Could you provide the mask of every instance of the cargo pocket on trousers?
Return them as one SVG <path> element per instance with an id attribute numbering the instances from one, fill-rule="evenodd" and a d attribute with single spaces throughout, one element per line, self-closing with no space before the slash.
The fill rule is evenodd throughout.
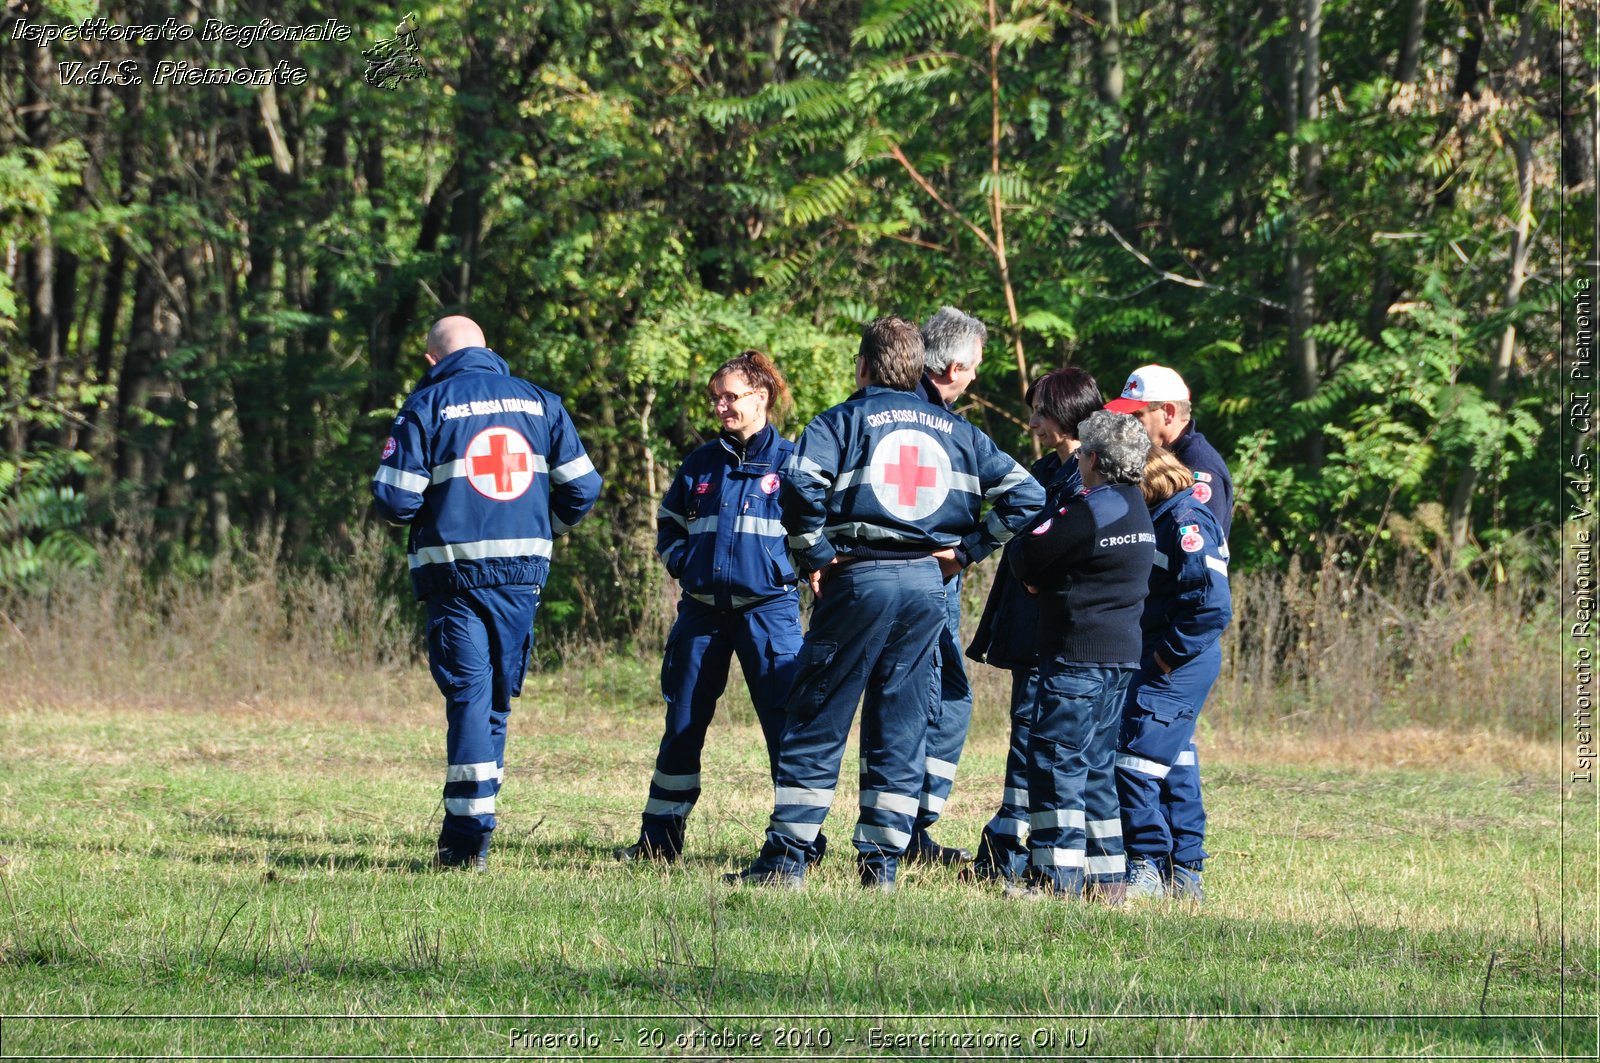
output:
<path id="1" fill-rule="evenodd" d="M 821 711 L 832 688 L 836 685 L 838 677 L 832 672 L 832 663 L 839 646 L 834 642 L 816 641 L 803 643 L 796 660 L 796 669 L 787 708 L 789 716 L 803 721 L 815 718 Z"/>

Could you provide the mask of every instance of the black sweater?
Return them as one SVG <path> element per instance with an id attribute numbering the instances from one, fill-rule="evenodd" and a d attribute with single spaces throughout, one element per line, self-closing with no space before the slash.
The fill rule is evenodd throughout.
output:
<path id="1" fill-rule="evenodd" d="M 1078 663 L 1136 666 L 1141 645 L 1140 618 L 1153 560 L 1155 538 L 1147 507 L 1137 485 L 1105 485 L 1066 502 L 1055 515 L 1018 539 L 1018 548 L 1006 554 L 1014 574 L 1025 583 L 1039 588 L 1039 655 Z"/>

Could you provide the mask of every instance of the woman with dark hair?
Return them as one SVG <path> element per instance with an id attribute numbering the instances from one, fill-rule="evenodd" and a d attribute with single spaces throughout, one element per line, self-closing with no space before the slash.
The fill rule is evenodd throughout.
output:
<path id="1" fill-rule="evenodd" d="M 774 429 L 772 419 L 785 415 L 792 404 L 787 384 L 773 362 L 760 351 L 748 350 L 716 369 L 709 382 L 712 411 L 723 427 L 719 435 L 691 453 L 679 469 L 658 512 L 657 554 L 682 590 L 677 619 L 668 637 L 661 672 L 667 716 L 636 844 L 615 850 L 618 860 L 675 860 L 683 848 L 685 823 L 700 794 L 701 750 L 734 654 L 739 658 L 774 768 L 795 658 L 802 641 L 796 575 L 789 559 L 779 503 L 780 471 L 795 446 Z"/>
<path id="2" fill-rule="evenodd" d="M 1028 799 L 1026 758 L 1031 716 L 1038 683 L 1038 606 L 1003 561 L 996 574 L 974 638 L 966 651 L 969 658 L 1012 671 L 1011 724 L 1003 793 L 999 809 L 983 830 L 971 873 L 983 879 L 1020 880 L 1028 857 L 1025 843 Z M 1079 367 L 1068 367 L 1050 372 L 1031 385 L 1024 396 L 1032 411 L 1028 427 L 1046 452 L 1029 471 L 1046 489 L 1046 501 L 1039 518 L 1040 522 L 1082 491 L 1077 455 L 1079 423 L 1104 405 L 1095 377 Z M 1006 561 L 1022 536 L 1006 546 Z"/>
<path id="3" fill-rule="evenodd" d="M 1168 450 L 1153 447 L 1140 488 L 1150 509 L 1157 549 L 1141 621 L 1142 645 L 1139 670 L 1130 685 L 1122 716 L 1115 771 L 1127 859 L 1127 894 L 1130 899 L 1171 896 L 1200 902 L 1205 822 L 1193 736 L 1197 717 L 1220 672 L 1220 639 L 1231 619 L 1227 545 L 1219 523 L 1196 490 L 1196 476 Z"/>

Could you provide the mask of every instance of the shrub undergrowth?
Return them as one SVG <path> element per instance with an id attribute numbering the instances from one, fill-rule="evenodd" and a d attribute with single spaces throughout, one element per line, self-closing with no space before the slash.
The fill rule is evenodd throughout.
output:
<path id="1" fill-rule="evenodd" d="M 273 543 L 219 558 L 200 573 L 153 574 L 150 559 L 137 543 L 106 544 L 96 570 L 62 569 L 46 580 L 0 592 L 0 639 L 14 695 L 57 705 L 81 700 L 229 704 L 267 699 L 314 702 L 336 695 L 351 705 L 383 705 L 398 695 L 429 697 L 418 604 L 393 594 L 393 560 L 379 531 L 355 535 L 342 563 L 316 572 L 280 566 Z M 1206 727 L 1238 735 L 1278 731 L 1347 732 L 1415 726 L 1485 730 L 1538 739 L 1553 738 L 1560 721 L 1545 710 L 1557 699 L 1559 661 L 1551 649 L 1558 627 L 1558 602 L 1530 587 L 1478 585 L 1398 572 L 1381 585 L 1331 565 L 1310 572 L 1292 564 L 1287 571 L 1234 574 L 1235 619 L 1225 638 L 1224 670 L 1206 710 Z M 609 686 L 627 686 L 626 701 L 650 700 L 657 656 L 669 617 L 669 592 L 651 634 L 623 647 L 545 640 L 534 668 L 602 674 Z M 1005 705 L 1009 696 L 1009 673 L 968 663 L 980 705 Z M 968 575 L 964 616 L 974 626 L 994 570 L 990 563 Z M 729 697 L 737 703 L 742 685 L 734 680 Z"/>

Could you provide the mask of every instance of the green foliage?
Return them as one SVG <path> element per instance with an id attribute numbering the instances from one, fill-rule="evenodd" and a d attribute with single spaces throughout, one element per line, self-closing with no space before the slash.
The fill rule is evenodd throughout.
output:
<path id="1" fill-rule="evenodd" d="M 627 642 L 662 621 L 661 573 L 650 552 L 660 478 L 713 429 L 701 396 L 709 369 L 747 346 L 770 351 L 795 385 L 791 432 L 848 391 L 855 332 L 883 312 L 921 317 L 950 302 L 986 320 L 993 339 L 966 412 L 1014 452 L 1027 453 L 1016 344 L 1033 376 L 1069 362 L 1092 371 L 1110 393 L 1142 362 L 1175 365 L 1193 387 L 1198 423 L 1237 472 L 1236 567 L 1286 569 L 1295 557 L 1354 541 L 1370 577 L 1422 550 L 1450 554 L 1448 566 L 1481 577 L 1558 523 L 1544 470 L 1560 459 L 1555 355 L 1543 343 L 1562 309 L 1552 264 L 1575 253 L 1593 185 L 1557 196 L 1559 48 L 1512 63 L 1527 17 L 1556 33 L 1558 4 L 1479 23 L 1466 9 L 1430 7 L 1414 81 L 1397 81 L 1403 19 L 1375 0 L 1328 6 L 1323 24 L 1321 117 L 1289 127 L 1290 77 L 1301 38 L 1284 6 L 1120 4 L 1121 37 L 1072 6 L 1026 0 L 964 0 L 867 0 L 856 6 L 572 3 L 421 5 L 421 48 L 431 75 L 391 93 L 364 85 L 359 47 L 297 48 L 308 84 L 274 89 L 276 119 L 255 91 L 136 94 L 27 83 L 20 63 L 4 75 L 9 104 L 37 91 L 50 112 L 15 107 L 0 156 L 0 241 L 19 250 L 18 267 L 0 273 L 0 427 L 15 494 L 25 465 L 49 454 L 87 453 L 90 467 L 64 478 L 29 472 L 64 522 L 7 533 L 36 552 L 54 532 L 130 531 L 159 540 L 173 559 L 202 559 L 264 536 L 296 563 L 336 564 L 366 512 L 367 482 L 388 418 L 414 378 L 428 317 L 457 308 L 477 317 L 516 370 L 563 394 L 608 481 L 599 510 L 564 546 L 545 603 L 552 644 L 592 635 Z M 1290 362 L 1289 244 L 1315 264 L 1312 386 Z M 1526 286 L 1507 300 L 1521 143 L 1537 157 Z M 1456 93 L 1460 30 L 1482 39 L 1475 92 Z M 281 12 L 250 0 L 230 18 L 322 18 L 316 3 Z M 1442 510 L 1449 545 L 1394 530 Z M 390 34 L 392 12 L 353 23 L 362 42 Z M 23 289 L 61 299 L 40 322 Z M 1505 375 L 1493 368 L 1510 329 L 1519 339 Z M 1321 160 L 1314 188 L 1290 160 Z M 1004 229 L 1009 301 L 994 248 Z"/>
<path id="2" fill-rule="evenodd" d="M 54 568 L 85 569 L 95 566 L 98 554 L 83 533 L 88 514 L 86 497 L 67 481 L 85 476 L 93 469 L 91 456 L 81 451 L 43 451 L 24 456 L 20 461 L 0 460 L 0 586 L 19 590 L 50 576 Z"/>

